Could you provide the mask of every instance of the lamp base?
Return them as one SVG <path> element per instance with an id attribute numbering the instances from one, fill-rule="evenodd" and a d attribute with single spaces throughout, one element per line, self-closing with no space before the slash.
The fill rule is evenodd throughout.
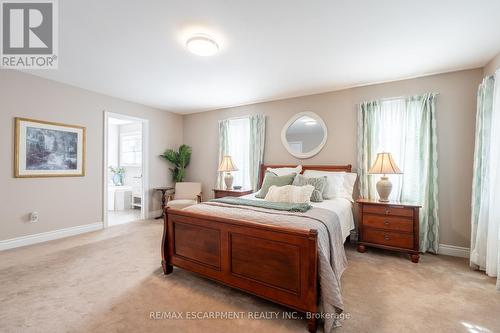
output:
<path id="1" fill-rule="evenodd" d="M 233 177 L 230 172 L 227 172 L 224 178 L 224 181 L 226 186 L 226 190 L 231 190 L 232 188 L 233 181 Z"/>
<path id="2" fill-rule="evenodd" d="M 388 177 L 384 176 L 380 178 L 381 179 L 377 182 L 376 187 L 377 191 L 379 195 L 379 201 L 382 202 L 389 202 L 389 196 L 392 190 L 392 184 L 389 179 Z"/>

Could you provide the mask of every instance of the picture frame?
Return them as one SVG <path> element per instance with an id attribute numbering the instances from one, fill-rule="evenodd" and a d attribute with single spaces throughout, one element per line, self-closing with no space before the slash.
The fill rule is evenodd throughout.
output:
<path id="1" fill-rule="evenodd" d="M 14 178 L 58 177 L 80 177 L 85 176 L 86 138 L 86 128 L 82 126 L 72 125 L 54 122 L 38 120 L 26 118 L 15 117 Z"/>

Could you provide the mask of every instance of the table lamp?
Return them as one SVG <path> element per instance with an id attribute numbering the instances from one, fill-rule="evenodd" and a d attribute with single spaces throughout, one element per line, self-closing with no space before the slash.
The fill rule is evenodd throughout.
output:
<path id="1" fill-rule="evenodd" d="M 392 184 L 386 174 L 402 174 L 403 172 L 398 168 L 393 159 L 391 154 L 387 152 L 377 153 L 377 157 L 374 163 L 371 167 L 368 172 L 370 174 L 381 174 L 383 175 L 377 183 L 376 186 L 379 197 L 379 202 L 389 202 L 389 199 L 388 199 L 392 189 Z"/>
<path id="2" fill-rule="evenodd" d="M 227 156 L 224 156 L 219 166 L 218 171 L 221 172 L 226 172 L 224 179 L 227 191 L 232 189 L 233 180 L 233 176 L 231 175 L 231 171 L 236 171 L 238 170 L 232 160 L 231 156 L 225 155 Z"/>

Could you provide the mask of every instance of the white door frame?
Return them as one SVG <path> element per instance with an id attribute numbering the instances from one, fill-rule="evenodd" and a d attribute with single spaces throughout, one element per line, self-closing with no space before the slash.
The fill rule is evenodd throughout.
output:
<path id="1" fill-rule="evenodd" d="M 103 175 L 103 222 L 104 228 L 108 227 L 108 182 L 108 128 L 109 118 L 115 118 L 119 119 L 137 121 L 141 122 L 142 126 L 142 187 L 141 210 L 141 219 L 145 219 L 149 218 L 149 162 L 149 120 L 132 116 L 105 111 L 104 112 L 104 129 L 103 169 L 102 167 Z"/>

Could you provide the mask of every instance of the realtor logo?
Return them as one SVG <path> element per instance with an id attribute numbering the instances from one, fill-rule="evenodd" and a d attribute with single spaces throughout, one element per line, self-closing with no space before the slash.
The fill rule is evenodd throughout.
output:
<path id="1" fill-rule="evenodd" d="M 1 59 L 0 66 L 4 68 L 31 69 L 53 69 L 57 68 L 58 58 L 57 19 L 57 0 L 33 0 L 29 1 L 11 0 L 0 0 L 1 8 L 2 30 L 1 35 L 2 39 L 1 44 Z"/>

